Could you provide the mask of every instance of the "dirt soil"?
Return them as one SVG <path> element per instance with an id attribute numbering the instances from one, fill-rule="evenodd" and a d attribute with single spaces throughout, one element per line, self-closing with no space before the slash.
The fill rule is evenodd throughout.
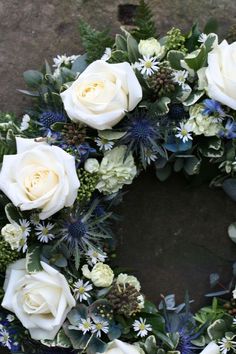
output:
<path id="1" fill-rule="evenodd" d="M 209 290 L 208 283 L 209 273 L 218 271 L 229 276 L 231 263 L 236 257 L 235 247 L 227 237 L 227 225 L 236 219 L 236 206 L 220 191 L 213 191 L 204 186 L 193 189 L 187 187 L 184 179 L 174 176 L 166 183 L 160 184 L 151 172 L 141 177 L 132 185 L 121 209 L 123 220 L 117 228 L 119 246 L 117 263 L 134 269 L 141 278 L 144 291 L 151 300 L 158 301 L 160 293 L 175 292 L 179 298 L 183 296 L 185 290 L 189 289 L 197 304 L 204 302 L 202 294 Z M 115 34 L 121 24 L 118 20 L 118 5 L 137 4 L 136 0 L 121 0 L 117 1 L 101 0 L 52 0 L 48 1 L 34 0 L 1 0 L 0 5 L 0 75 L 1 79 L 0 94 L 0 110 L 14 112 L 21 116 L 29 101 L 15 90 L 24 87 L 22 76 L 23 70 L 40 68 L 45 58 L 51 63 L 51 58 L 59 54 L 76 54 L 81 52 L 81 44 L 77 29 L 78 19 L 82 17 L 98 28 L 108 28 Z M 158 30 L 161 35 L 172 26 L 177 26 L 186 31 L 197 19 L 202 26 L 210 16 L 217 17 L 221 27 L 221 33 L 226 32 L 228 26 L 235 22 L 236 4 L 234 0 L 153 0 L 149 2 L 155 15 Z"/>

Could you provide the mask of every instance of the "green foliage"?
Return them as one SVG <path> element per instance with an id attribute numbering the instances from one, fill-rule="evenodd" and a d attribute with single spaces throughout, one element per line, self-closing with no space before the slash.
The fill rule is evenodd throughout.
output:
<path id="1" fill-rule="evenodd" d="M 185 47 L 185 38 L 182 34 L 180 30 L 180 29 L 173 27 L 169 32 L 168 30 L 167 35 L 165 45 L 165 49 L 168 51 L 172 50 L 179 51 L 185 53 L 187 52 L 187 49 Z"/>
<path id="2" fill-rule="evenodd" d="M 136 13 L 135 19 L 134 23 L 137 28 L 132 32 L 132 35 L 138 40 L 142 40 L 147 39 L 151 37 L 156 37 L 156 29 L 155 24 L 153 20 L 153 16 L 149 6 L 144 0 L 140 0 L 140 3 Z"/>
<path id="3" fill-rule="evenodd" d="M 40 262 L 41 246 L 32 245 L 28 247 L 28 248 L 26 256 L 26 268 L 29 273 L 35 273 L 42 270 L 42 267 Z"/>
<path id="4" fill-rule="evenodd" d="M 11 263 L 19 259 L 19 254 L 16 250 L 12 250 L 10 246 L 7 242 L 5 242 L 3 238 L 0 235 L 0 267 L 1 271 L 5 271 L 5 268 Z"/>
<path id="5" fill-rule="evenodd" d="M 82 169 L 79 169 L 78 172 L 79 179 L 80 181 L 80 187 L 78 191 L 78 197 L 77 197 L 79 202 L 85 202 L 90 200 L 98 182 L 98 175 L 95 173 L 92 174 Z"/>
<path id="6" fill-rule="evenodd" d="M 114 44 L 114 40 L 108 35 L 108 31 L 98 31 L 93 28 L 87 23 L 86 22 L 81 20 L 79 24 L 79 28 L 80 34 L 82 41 L 82 43 L 87 53 L 87 62 L 90 63 L 96 60 L 101 58 L 105 51 L 106 47 L 110 47 Z"/>

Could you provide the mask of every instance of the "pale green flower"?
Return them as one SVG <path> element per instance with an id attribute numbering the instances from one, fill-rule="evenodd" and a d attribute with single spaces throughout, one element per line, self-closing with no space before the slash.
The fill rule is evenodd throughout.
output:
<path id="1" fill-rule="evenodd" d="M 190 117 L 188 121 L 188 123 L 191 127 L 192 132 L 196 135 L 212 136 L 216 136 L 219 131 L 221 128 L 221 124 L 217 121 L 215 117 L 206 115 L 203 115 L 203 111 L 204 107 L 202 104 L 197 104 L 193 106 L 191 106 L 189 111 Z"/>
<path id="2" fill-rule="evenodd" d="M 131 184 L 137 172 L 133 157 L 131 153 L 125 159 L 126 147 L 124 146 L 119 146 L 110 151 L 106 152 L 101 162 L 99 170 L 99 181 L 96 187 L 99 191 L 105 194 L 111 194 L 116 192 L 123 187 L 124 184 Z"/>

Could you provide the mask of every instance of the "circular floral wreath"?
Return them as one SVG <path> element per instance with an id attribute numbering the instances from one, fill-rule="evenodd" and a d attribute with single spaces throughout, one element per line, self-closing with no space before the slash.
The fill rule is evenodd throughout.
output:
<path id="1" fill-rule="evenodd" d="M 0 176 L 1 225 L 0 262 L 2 273 L 2 306 L 0 316 L 0 345 L 18 353 L 72 353 L 147 354 L 236 353 L 236 289 L 232 292 L 236 275 L 235 264 L 233 280 L 226 290 L 213 293 L 212 306 L 202 308 L 194 315 L 190 312 L 188 295 L 183 304 L 176 305 L 174 295 L 163 297 L 158 307 L 145 299 L 138 279 L 108 264 L 114 253 L 111 225 L 114 215 L 111 208 L 122 199 L 122 187 L 131 183 L 141 170 L 151 165 L 155 168 L 157 177 L 163 181 L 174 171 L 190 176 L 202 173 L 203 166 L 213 167 L 216 174 L 211 182 L 211 186 L 221 186 L 232 199 L 236 200 L 236 70 L 236 42 L 229 43 L 225 40 L 219 44 L 218 37 L 214 32 L 214 22 L 208 23 L 202 33 L 196 24 L 186 36 L 174 27 L 162 38 L 156 39 L 155 27 L 149 7 L 142 0 L 136 15 L 136 26 L 124 30 L 113 39 L 105 32 L 96 31 L 84 22 L 80 22 L 80 31 L 86 54 L 69 56 L 64 55 L 54 58 L 53 70 L 46 61 L 43 72 L 32 70 L 24 72 L 24 78 L 31 91 L 21 90 L 34 99 L 34 104 L 23 117 L 21 123 L 11 114 L 0 114 L 0 150 L 2 161 Z M 236 230 L 233 223 L 229 228 L 229 236 L 236 241 Z M 218 274 L 211 274 L 212 287 L 218 284 Z M 228 294 L 226 299 L 215 298 Z"/>

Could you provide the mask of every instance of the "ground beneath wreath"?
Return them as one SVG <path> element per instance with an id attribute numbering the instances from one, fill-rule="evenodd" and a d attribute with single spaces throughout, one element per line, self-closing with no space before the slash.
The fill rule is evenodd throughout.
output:
<path id="1" fill-rule="evenodd" d="M 174 176 L 164 184 L 158 183 L 151 172 L 142 176 L 131 186 L 121 210 L 123 221 L 116 230 L 120 241 L 117 262 L 121 265 L 134 269 L 142 281 L 144 293 L 154 301 L 158 301 L 160 293 L 175 292 L 180 299 L 187 288 L 198 303 L 204 303 L 202 294 L 208 291 L 208 274 L 217 271 L 229 275 L 230 262 L 234 260 L 235 249 L 227 237 L 227 225 L 236 218 L 235 205 L 220 191 L 212 191 L 205 185 L 195 189 L 188 188 L 182 178 Z M 122 22 L 129 22 L 132 14 L 132 8 L 125 5 L 136 5 L 139 0 L 54 0 L 43 2 L 39 0 L 12 0 L 7 2 L 2 0 L 0 4 L 0 75 L 1 79 L 0 94 L 0 110 L 16 112 L 20 116 L 30 102 L 15 90 L 24 87 L 22 74 L 25 69 L 39 69 L 45 57 L 48 61 L 58 54 L 76 54 L 80 52 L 81 46 L 77 28 L 78 18 L 82 17 L 98 28 L 108 28 L 115 34 Z M 210 16 L 217 17 L 221 26 L 221 33 L 224 33 L 229 25 L 233 24 L 236 13 L 235 0 L 189 0 L 185 1 L 177 0 L 148 0 L 155 15 L 158 30 L 161 35 L 172 26 L 178 26 L 186 31 L 197 18 L 202 25 Z"/>

